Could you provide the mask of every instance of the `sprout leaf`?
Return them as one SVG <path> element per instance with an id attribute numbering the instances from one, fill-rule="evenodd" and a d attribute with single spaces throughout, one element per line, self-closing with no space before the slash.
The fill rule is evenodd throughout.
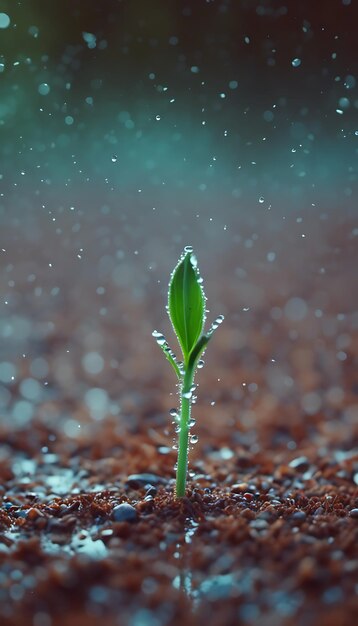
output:
<path id="1" fill-rule="evenodd" d="M 196 264 L 196 258 L 193 254 L 191 248 L 186 248 L 182 257 L 174 270 L 170 280 L 168 298 L 168 310 L 169 316 L 183 353 L 184 361 L 188 362 L 189 356 L 202 333 L 205 319 L 205 297 L 202 286 L 198 281 L 200 278 Z"/>

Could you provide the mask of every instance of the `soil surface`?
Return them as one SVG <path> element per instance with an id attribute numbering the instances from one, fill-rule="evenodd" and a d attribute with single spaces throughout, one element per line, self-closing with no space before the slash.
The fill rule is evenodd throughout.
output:
<path id="1" fill-rule="evenodd" d="M 318 238 L 297 248 L 297 221 L 293 218 L 283 241 L 275 235 L 276 253 L 283 262 L 260 265 L 260 255 L 247 246 L 239 260 L 234 243 L 217 268 L 208 262 L 208 298 L 213 317 L 224 312 L 227 317 L 209 346 L 204 369 L 199 372 L 198 405 L 194 405 L 196 443 L 190 453 L 190 474 L 186 499 L 177 502 L 173 497 L 176 453 L 172 448 L 173 430 L 168 410 L 176 404 L 175 383 L 169 367 L 150 335 L 153 328 L 168 331 L 162 298 L 156 291 L 156 281 L 128 284 L 125 262 L 111 268 L 112 282 L 106 274 L 109 259 L 101 260 L 102 275 L 81 274 L 81 298 L 75 284 L 63 287 L 59 278 L 67 261 L 63 258 L 60 273 L 41 276 L 41 292 L 34 298 L 31 283 L 17 276 L 18 299 L 12 307 L 14 338 L 1 370 L 4 380 L 11 369 L 10 348 L 17 354 L 15 378 L 3 387 L 4 405 L 0 428 L 0 626 L 167 626 L 227 626 L 239 624 L 250 626 L 354 626 L 358 617 L 358 412 L 356 367 L 357 339 L 353 292 L 341 283 L 353 284 L 352 224 L 330 227 L 320 220 L 308 230 Z M 255 225 L 262 250 L 271 251 L 265 226 Z M 28 265 L 23 277 L 30 275 L 31 241 L 17 251 Z M 58 283 L 62 290 L 57 304 L 49 292 Z M 97 269 L 104 250 L 87 263 Z M 331 237 L 341 254 L 327 250 Z M 108 244 L 105 254 L 110 257 L 116 246 Z M 236 283 L 221 280 L 223 275 L 235 277 Z M 103 302 L 91 308 L 90 303 L 103 296 Z M 167 250 L 161 271 L 171 255 Z M 329 268 L 329 277 L 319 269 Z M 41 300 L 47 292 L 46 308 Z"/>

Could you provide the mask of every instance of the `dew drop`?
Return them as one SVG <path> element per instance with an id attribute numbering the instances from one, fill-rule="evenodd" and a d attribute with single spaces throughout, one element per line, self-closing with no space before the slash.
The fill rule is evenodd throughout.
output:
<path id="1" fill-rule="evenodd" d="M 195 427 L 196 421 L 194 418 L 191 418 L 188 425 L 189 425 L 189 428 L 192 428 L 194 425 Z"/>
<path id="2" fill-rule="evenodd" d="M 112 163 L 116 163 L 118 159 L 117 155 L 113 155 L 111 159 Z"/>
<path id="3" fill-rule="evenodd" d="M 195 444 L 198 442 L 198 436 L 194 434 L 190 436 L 190 443 L 194 445 Z"/>
<path id="4" fill-rule="evenodd" d="M 198 369 L 202 369 L 203 368 L 205 363 L 204 360 L 199 360 L 197 364 Z"/>
<path id="5" fill-rule="evenodd" d="M 190 260 L 191 264 L 194 269 L 197 268 L 198 263 L 197 261 L 197 257 L 193 254 L 191 254 Z"/>
<path id="6" fill-rule="evenodd" d="M 173 419 L 177 419 L 178 417 L 178 412 L 176 408 L 171 408 L 173 409 L 170 409 L 169 413 L 170 415 Z"/>
<path id="7" fill-rule="evenodd" d="M 185 246 L 184 249 L 184 253 L 192 253 L 193 251 L 193 247 L 191 246 Z"/>
<path id="8" fill-rule="evenodd" d="M 192 395 L 192 391 L 190 391 L 182 393 L 182 397 L 185 399 L 191 399 Z"/>
<path id="9" fill-rule="evenodd" d="M 166 340 L 163 334 L 155 330 L 152 333 L 152 335 L 156 340 L 158 344 L 158 345 L 162 346 L 166 344 Z"/>
<path id="10" fill-rule="evenodd" d="M 259 198 L 259 203 L 262 203 L 260 204 L 264 203 L 264 198 L 265 197 L 261 196 Z"/>

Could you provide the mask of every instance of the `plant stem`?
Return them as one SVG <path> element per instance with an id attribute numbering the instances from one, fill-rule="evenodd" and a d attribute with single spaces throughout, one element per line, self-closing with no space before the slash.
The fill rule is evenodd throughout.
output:
<path id="1" fill-rule="evenodd" d="M 189 394 L 193 383 L 194 375 L 194 370 L 191 368 L 187 368 L 184 378 L 182 387 L 180 391 L 181 395 L 180 414 L 180 430 L 178 444 L 177 472 L 176 477 L 176 488 L 175 493 L 177 498 L 184 497 L 185 495 L 188 460 L 188 453 L 189 427 L 191 408 L 191 397 L 185 397 L 186 394 Z"/>

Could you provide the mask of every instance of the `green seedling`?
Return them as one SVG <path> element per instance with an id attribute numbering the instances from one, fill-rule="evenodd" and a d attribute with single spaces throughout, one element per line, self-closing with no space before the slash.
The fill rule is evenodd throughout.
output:
<path id="1" fill-rule="evenodd" d="M 216 318 L 206 334 L 204 328 L 206 317 L 206 299 L 203 288 L 203 282 L 198 269 L 196 257 L 191 246 L 186 246 L 171 276 L 169 286 L 167 311 L 182 352 L 183 361 L 178 361 L 174 353 L 169 346 L 163 334 L 156 331 L 152 333 L 172 367 L 177 377 L 180 395 L 180 408 L 179 412 L 173 409 L 170 413 L 174 420 L 178 437 L 178 450 L 176 482 L 175 494 L 179 498 L 185 496 L 187 473 L 189 440 L 193 444 L 197 439 L 195 435 L 190 435 L 190 431 L 195 422 L 191 417 L 191 405 L 195 400 L 193 393 L 196 387 L 194 380 L 196 369 L 205 365 L 201 359 L 209 341 L 215 331 L 224 319 L 223 314 Z"/>

